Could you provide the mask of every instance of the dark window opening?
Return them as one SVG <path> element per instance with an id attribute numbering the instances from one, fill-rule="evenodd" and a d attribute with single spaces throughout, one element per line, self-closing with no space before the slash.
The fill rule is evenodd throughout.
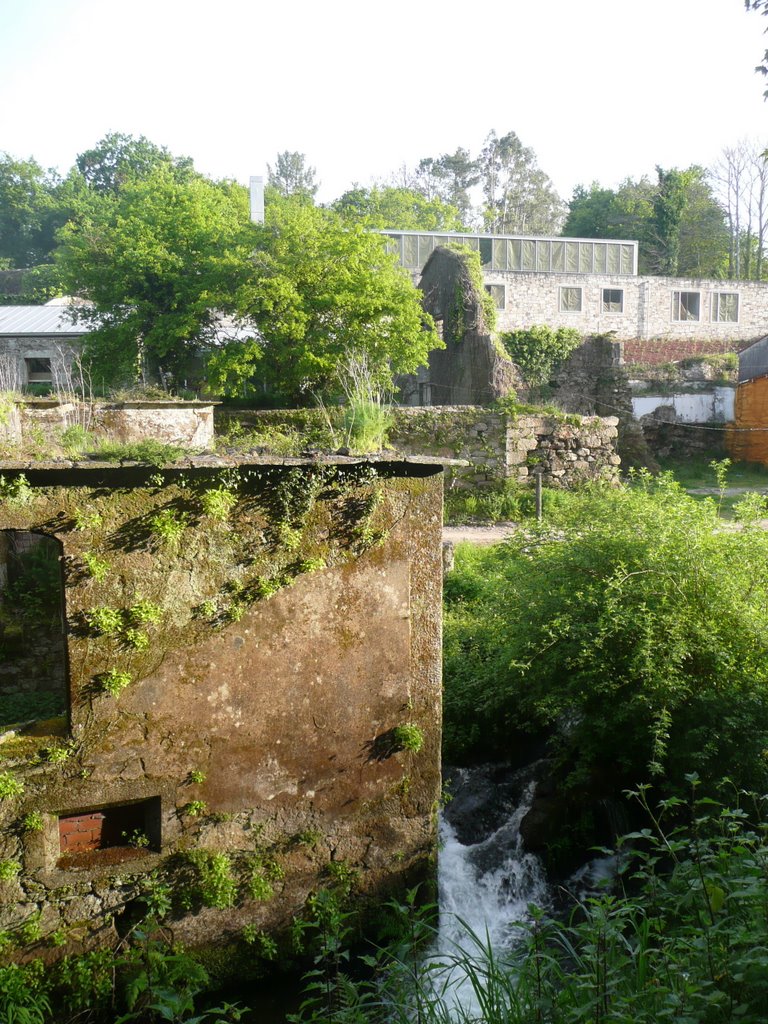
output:
<path id="1" fill-rule="evenodd" d="M 700 321 L 700 292 L 673 291 L 672 296 L 672 319 L 675 321 Z"/>
<path id="2" fill-rule="evenodd" d="M 487 284 L 485 287 L 486 292 L 490 295 L 497 310 L 504 310 L 506 307 L 506 290 L 504 285 L 496 284 Z"/>
<path id="3" fill-rule="evenodd" d="M 623 313 L 623 289 L 618 289 L 604 288 L 602 291 L 602 313 Z"/>
<path id="4" fill-rule="evenodd" d="M 143 856 L 148 852 L 159 852 L 161 843 L 160 802 L 159 796 L 142 801 L 88 810 L 60 817 L 58 821 L 60 857 L 57 865 L 62 868 L 86 867 L 95 864 L 114 863 Z"/>
<path id="5" fill-rule="evenodd" d="M 26 358 L 25 361 L 27 373 L 27 379 L 29 383 L 53 383 L 52 377 L 51 358 L 37 358 Z"/>
<path id="6" fill-rule="evenodd" d="M 63 734 L 67 732 L 68 679 L 64 624 L 64 593 L 61 564 L 62 546 L 55 538 L 34 532 L 5 530 L 0 532 L 0 730 L 14 727 L 21 732 L 35 723 L 46 721 L 46 733 Z"/>

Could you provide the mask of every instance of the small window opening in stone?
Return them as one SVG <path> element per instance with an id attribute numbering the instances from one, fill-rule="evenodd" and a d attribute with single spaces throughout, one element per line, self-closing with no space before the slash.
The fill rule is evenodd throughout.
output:
<path id="1" fill-rule="evenodd" d="M 35 357 L 25 359 L 26 377 L 27 390 L 34 395 L 48 395 L 53 387 L 53 378 L 50 358 Z"/>
<path id="2" fill-rule="evenodd" d="M 498 310 L 504 310 L 506 307 L 506 292 L 505 285 L 499 284 L 490 284 L 485 285 L 485 289 L 492 299 L 495 307 Z"/>
<path id="3" fill-rule="evenodd" d="M 61 563 L 62 546 L 54 537 L 27 531 L 1 530 L 0 535 L 0 732 L 11 730 L 15 734 L 31 731 L 41 735 L 62 735 L 67 732 L 68 680 L 64 624 L 64 594 Z"/>
<path id="4" fill-rule="evenodd" d="M 146 800 L 125 804 L 102 807 L 60 817 L 58 822 L 60 855 L 58 866 L 64 868 L 86 867 L 91 865 L 118 862 L 143 856 L 148 852 L 160 851 L 160 801 L 159 796 Z"/>
<path id="5" fill-rule="evenodd" d="M 602 291 L 602 313 L 623 313 L 623 289 L 604 288 Z"/>

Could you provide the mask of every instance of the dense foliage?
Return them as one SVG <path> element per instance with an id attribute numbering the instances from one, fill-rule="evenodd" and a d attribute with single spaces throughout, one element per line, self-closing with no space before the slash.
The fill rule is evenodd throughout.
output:
<path id="1" fill-rule="evenodd" d="M 768 535 L 750 523 L 764 502 L 752 496 L 740 508 L 747 525 L 740 531 L 723 530 L 714 501 L 695 502 L 667 477 L 613 490 L 592 489 L 549 510 L 545 527 L 532 527 L 492 549 L 459 549 L 455 570 L 446 579 L 445 662 L 445 734 L 448 759 L 509 755 L 507 735 L 515 730 L 547 731 L 562 774 L 574 785 L 601 779 L 608 792 L 649 777 L 673 780 L 694 769 L 709 781 L 726 775 L 759 788 L 765 784 L 768 731 Z"/>
<path id="2" fill-rule="evenodd" d="M 519 367 L 527 384 L 532 385 L 541 385 L 547 383 L 554 368 L 566 358 L 583 341 L 577 329 L 562 327 L 554 329 L 542 324 L 534 326 L 502 334 L 501 341 L 509 356 Z"/>

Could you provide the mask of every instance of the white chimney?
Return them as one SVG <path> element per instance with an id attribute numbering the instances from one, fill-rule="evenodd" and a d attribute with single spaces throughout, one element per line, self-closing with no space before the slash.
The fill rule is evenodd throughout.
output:
<path id="1" fill-rule="evenodd" d="M 264 223 L 264 178 L 261 176 L 250 176 L 250 215 L 252 222 L 260 224 Z"/>

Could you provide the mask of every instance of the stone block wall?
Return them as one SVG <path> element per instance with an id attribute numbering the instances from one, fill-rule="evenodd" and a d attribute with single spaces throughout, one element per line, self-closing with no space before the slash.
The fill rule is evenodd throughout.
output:
<path id="1" fill-rule="evenodd" d="M 544 274 L 488 271 L 483 274 L 487 284 L 503 284 L 506 289 L 505 308 L 498 310 L 498 327 L 501 332 L 543 324 L 553 327 L 572 327 L 584 334 L 603 334 L 611 332 L 616 339 L 708 339 L 734 344 L 762 337 L 768 328 L 768 282 L 702 280 L 689 278 L 619 276 L 615 275 Z M 673 321 L 672 316 L 672 291 L 700 292 L 700 319 L 696 321 Z M 739 297 L 739 319 L 737 323 L 715 322 L 712 318 L 712 296 L 717 292 L 737 293 Z M 560 291 L 562 287 L 582 288 L 582 309 L 578 312 L 563 312 L 560 308 Z M 623 312 L 602 313 L 602 291 L 606 289 L 623 290 Z"/>
<path id="2" fill-rule="evenodd" d="M 546 486 L 567 487 L 589 479 L 617 479 L 620 460 L 615 449 L 618 420 L 614 417 L 596 417 L 511 414 L 476 407 L 458 406 L 396 410 L 391 440 L 400 451 L 463 459 L 470 464 L 466 467 L 452 467 L 448 470 L 453 486 L 465 488 L 494 486 L 507 479 L 526 484 L 535 472 L 540 472 Z"/>
<path id="3" fill-rule="evenodd" d="M 546 485 L 567 487 L 587 479 L 617 479 L 621 460 L 616 452 L 617 417 L 510 414 L 489 408 L 461 405 L 457 406 L 398 407 L 392 409 L 393 425 L 388 437 L 391 447 L 407 455 L 425 455 L 441 460 L 463 460 L 467 466 L 450 466 L 445 471 L 451 485 L 465 488 L 497 486 L 508 478 L 525 484 L 535 468 L 541 472 Z M 267 411 L 222 409 L 217 412 L 217 423 L 222 428 L 235 421 L 249 428 L 276 427 L 310 432 L 323 422 L 319 410 L 271 410 Z"/>
<path id="4" fill-rule="evenodd" d="M 65 718 L 0 731 L 0 863 L 0 928 L 12 936 L 11 956 L 56 957 L 114 941 L 147 889 L 165 885 L 173 906 L 165 923 L 182 942 L 222 946 L 234 971 L 254 960 L 241 935 L 245 924 L 278 935 L 303 911 L 308 896 L 343 876 L 359 899 L 379 900 L 430 873 L 435 837 L 434 811 L 440 788 L 440 702 L 442 473 L 439 465 L 340 459 L 326 461 L 189 459 L 173 468 L 43 465 L 25 472 L 0 464 L 6 483 L 0 499 L 0 531 L 29 531 L 54 537 L 62 545 L 69 705 Z M 415 725 L 422 746 L 403 744 L 397 727 Z M 40 939 L 24 937 L 23 924 L 39 915 Z"/>

